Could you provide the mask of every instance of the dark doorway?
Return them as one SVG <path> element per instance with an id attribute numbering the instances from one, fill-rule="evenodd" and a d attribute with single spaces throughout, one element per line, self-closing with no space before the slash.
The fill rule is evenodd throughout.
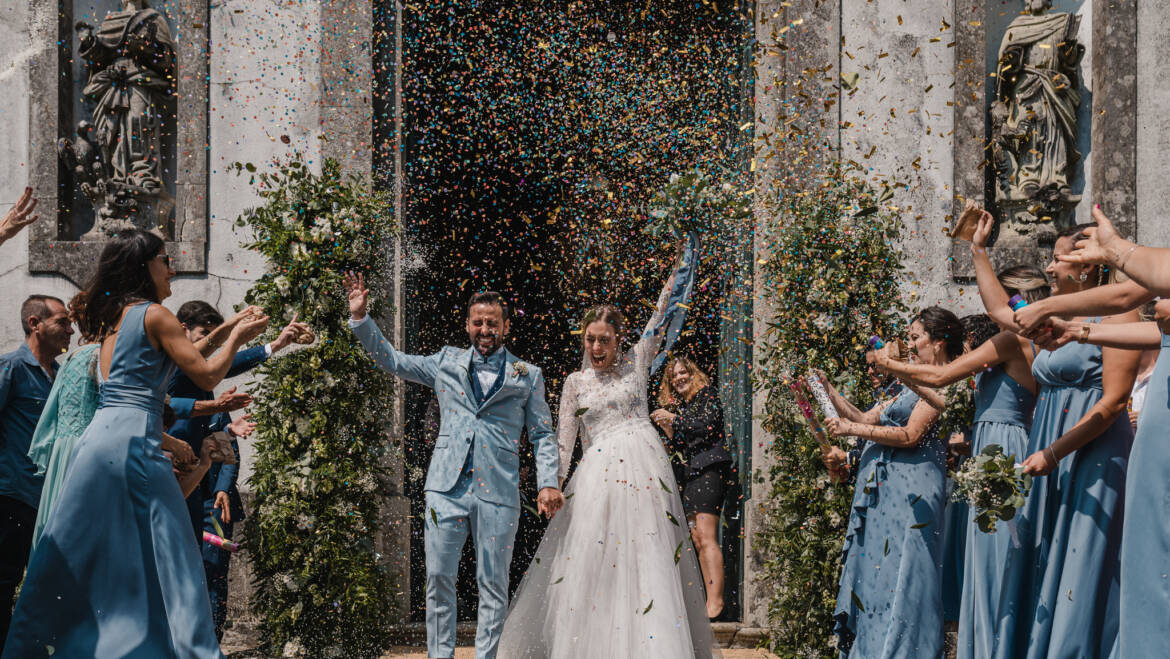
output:
<path id="1" fill-rule="evenodd" d="M 580 366 L 580 346 L 573 332 L 585 307 L 605 300 L 624 306 L 636 327 L 647 319 L 643 300 L 654 299 L 663 282 L 669 245 L 655 245 L 642 234 L 646 202 L 673 171 L 742 167 L 749 147 L 741 125 L 751 119 L 748 41 L 750 5 L 742 2 L 656 3 L 599 0 L 540 2 L 449 0 L 397 5 L 386 0 L 378 11 L 380 37 L 377 131 L 383 143 L 392 139 L 395 120 L 402 127 L 401 177 L 406 243 L 424 265 L 408 274 L 406 285 L 406 350 L 430 354 L 447 345 L 466 346 L 465 305 L 471 293 L 489 288 L 501 292 L 513 305 L 510 351 L 542 367 L 553 412 L 565 376 Z M 686 333 L 677 346 L 705 364 L 724 395 L 734 451 L 738 456 L 750 402 L 745 386 L 749 358 L 736 333 L 744 333 L 744 298 L 735 291 L 750 279 L 750 234 L 738 231 L 707 248 Z M 431 391 L 409 385 L 406 413 L 407 495 L 412 499 L 411 618 L 422 620 L 424 607 L 422 483 L 430 455 L 425 439 Z M 522 498 L 526 500 L 514 553 L 511 588 L 517 587 L 545 527 L 534 511 L 535 481 L 530 452 L 522 457 Z M 723 528 L 728 588 L 726 618 L 739 619 L 742 498 L 736 491 Z M 477 599 L 470 541 L 460 573 L 459 618 L 473 621 Z M 395 154 L 383 147 L 381 170 Z M 401 88 L 393 87 L 395 66 L 400 66 Z"/>

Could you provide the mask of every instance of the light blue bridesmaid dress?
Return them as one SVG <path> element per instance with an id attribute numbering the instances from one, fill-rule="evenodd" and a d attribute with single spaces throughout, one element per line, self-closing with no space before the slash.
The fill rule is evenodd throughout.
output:
<path id="1" fill-rule="evenodd" d="M 948 477 L 945 482 L 944 538 L 942 583 L 943 617 L 945 622 L 954 622 L 959 620 L 961 607 L 961 595 L 964 577 L 965 550 L 969 535 L 970 508 L 966 500 L 952 500 L 951 495 L 954 481 Z M 955 463 L 955 468 L 959 469 L 966 457 L 960 457 Z M 973 429 L 967 429 L 966 436 L 970 442 L 973 435 Z M 947 442 L 950 438 L 940 438 Z"/>
<path id="2" fill-rule="evenodd" d="M 1163 334 L 1160 353 L 1140 415 L 1129 466 L 1125 503 L 1126 523 L 1123 531 L 1121 565 L 1119 656 L 1125 659 L 1143 659 L 1147 657 L 1170 657 L 1170 335 Z"/>
<path id="3" fill-rule="evenodd" d="M 834 619 L 842 657 L 873 659 L 932 659 L 941 655 L 943 626 L 941 593 L 942 527 L 944 505 L 945 445 L 932 427 L 915 448 L 896 448 L 868 442 L 861 454 L 851 512 L 843 548 L 843 567 Z M 919 397 L 907 388 L 886 409 L 881 416 L 881 426 L 905 426 Z"/>
<path id="4" fill-rule="evenodd" d="M 4 650 L 3 658 L 62 657 L 206 658 L 223 656 L 215 637 L 198 546 L 192 542 L 188 512 L 170 461 L 160 449 L 161 417 L 166 389 L 175 368 L 169 356 L 150 345 L 143 323 L 149 303 L 141 303 L 126 312 L 117 336 L 108 380 L 100 383 L 99 409 L 79 441 L 73 464 L 31 559 Z"/>
<path id="5" fill-rule="evenodd" d="M 974 522 L 975 510 L 969 510 L 958 633 L 957 654 L 958 659 L 984 659 L 992 654 L 995 643 L 1000 586 L 1006 559 L 1012 548 L 1011 531 L 1006 522 L 999 522 L 993 534 L 983 533 Z M 971 451 L 976 456 L 989 445 L 999 445 L 1005 454 L 1014 455 L 1018 463 L 1028 456 L 1028 428 L 1032 419 L 1036 397 L 1032 392 L 1009 376 L 1000 365 L 976 376 L 975 411 Z"/>
<path id="6" fill-rule="evenodd" d="M 1127 415 L 1121 413 L 1103 433 L 1070 456 L 1066 456 L 1053 474 L 1035 479 L 1024 508 L 1017 516 L 1021 548 L 1009 552 L 1000 597 L 997 657 L 1031 659 L 1046 657 L 1107 657 L 1115 650 L 1119 621 L 1119 560 L 1126 470 L 1133 434 Z M 1054 351 L 1042 351 L 1033 362 L 1033 374 L 1040 388 L 1026 454 L 1043 449 L 1071 429 L 1102 396 L 1102 351 L 1095 345 L 1071 343 Z"/>

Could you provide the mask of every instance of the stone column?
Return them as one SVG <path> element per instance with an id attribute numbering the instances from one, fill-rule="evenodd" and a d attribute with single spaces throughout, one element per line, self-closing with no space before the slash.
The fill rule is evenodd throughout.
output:
<path id="1" fill-rule="evenodd" d="M 773 222 L 768 195 L 779 176 L 799 181 L 801 168 L 812 168 L 836 156 L 839 145 L 839 73 L 840 6 L 838 2 L 761 0 L 756 3 L 756 156 L 753 162 L 757 194 L 754 250 L 756 260 L 769 258 Z M 770 592 L 756 581 L 768 557 L 755 552 L 753 540 L 761 527 L 760 497 L 766 496 L 771 486 L 767 476 L 772 463 L 771 448 L 773 439 L 761 425 L 767 394 L 757 391 L 753 396 L 752 448 L 750 489 L 745 493 L 744 628 L 766 628 Z M 767 304 L 764 280 L 757 273 L 753 286 L 754 297 L 753 312 L 754 342 L 759 342 L 774 312 Z M 790 122 L 798 122 L 804 129 L 790 141 L 780 140 Z"/>
<path id="2" fill-rule="evenodd" d="M 1136 238 L 1142 244 L 1165 247 L 1170 245 L 1170 189 L 1166 184 L 1167 168 L 1166 154 L 1170 152 L 1170 115 L 1165 111 L 1170 105 L 1170 86 L 1164 82 L 1170 78 L 1170 41 L 1165 38 L 1170 31 L 1170 5 L 1145 2 L 1137 6 L 1136 69 L 1144 74 L 1137 79 L 1136 100 L 1138 118 L 1136 160 L 1137 219 Z"/>
<path id="3" fill-rule="evenodd" d="M 1093 82 L 1091 140 L 1092 165 L 1090 179 L 1093 201 L 1101 206 L 1124 236 L 1136 237 L 1137 204 L 1137 3 L 1112 0 L 1094 0 L 1092 4 L 1092 78 Z"/>
<path id="4" fill-rule="evenodd" d="M 396 100 L 400 86 L 397 66 L 393 68 L 394 81 L 388 85 L 386 80 L 375 81 L 375 26 L 393 30 L 388 34 L 378 34 L 377 39 L 393 39 L 397 54 L 401 38 L 396 27 L 401 21 L 386 19 L 382 12 L 401 13 L 397 3 L 380 3 L 375 17 L 375 0 L 351 0 L 347 2 L 322 2 L 320 6 L 321 35 L 320 54 L 321 97 L 320 101 L 321 157 L 339 160 L 347 173 L 371 177 L 376 187 L 389 182 L 396 187 L 394 210 L 396 217 L 401 218 L 400 163 L 375 170 L 374 117 L 375 100 L 381 108 L 385 98 L 375 99 L 375 87 L 383 94 L 388 88 Z M 394 404 L 387 425 L 388 439 L 396 449 L 389 452 L 383 504 L 380 513 L 381 532 L 376 540 L 377 550 L 396 581 L 399 612 L 407 612 L 409 607 L 409 502 L 404 494 L 403 421 L 405 387 L 396 378 L 393 387 Z M 380 283 L 391 309 L 378 320 L 384 334 L 396 345 L 403 345 L 401 243 L 397 240 L 385 246 L 391 253 L 392 269 Z M 400 112 L 394 112 L 396 126 Z M 396 159 L 401 150 L 393 149 Z"/>

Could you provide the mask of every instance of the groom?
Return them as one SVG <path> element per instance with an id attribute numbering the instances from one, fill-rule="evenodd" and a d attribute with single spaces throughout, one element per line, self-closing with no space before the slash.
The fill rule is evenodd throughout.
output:
<path id="1" fill-rule="evenodd" d="M 456 581 L 461 551 L 469 532 L 474 537 L 479 595 L 476 659 L 494 659 L 508 604 L 509 567 L 520 513 L 519 486 L 519 440 L 525 425 L 534 449 L 539 490 L 537 505 L 539 512 L 550 517 L 565 503 L 557 484 L 559 456 L 540 370 L 509 353 L 502 345 L 509 329 L 508 311 L 500 294 L 491 291 L 474 294 L 468 304 L 467 330 L 471 348 L 445 347 L 433 356 L 407 355 L 392 347 L 366 313 L 368 294 L 362 275 L 345 274 L 351 316 L 349 324 L 378 367 L 401 378 L 433 388 L 440 404 L 441 427 L 430 463 L 425 486 L 426 620 L 429 658 L 442 659 L 454 657 L 456 621 Z"/>

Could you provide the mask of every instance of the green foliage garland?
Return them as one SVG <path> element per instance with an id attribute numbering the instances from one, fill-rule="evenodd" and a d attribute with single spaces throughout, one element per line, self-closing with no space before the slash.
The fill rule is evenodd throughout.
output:
<path id="1" fill-rule="evenodd" d="M 768 234 L 774 239 L 756 268 L 773 316 L 756 347 L 755 385 L 766 394 L 763 426 L 775 440 L 770 449 L 775 461 L 769 472 L 770 491 L 761 498 L 762 528 L 753 539 L 755 553 L 768 558 L 761 579 L 772 595 L 769 607 L 770 648 L 781 657 L 835 656 L 832 618 L 841 566 L 840 554 L 849 514 L 853 486 L 831 484 L 814 439 L 784 383 L 784 375 L 822 368 L 842 393 L 863 409 L 873 398 L 864 358 L 865 341 L 873 334 L 889 337 L 897 335 L 905 309 L 900 300 L 901 253 L 896 245 L 902 225 L 898 217 L 883 207 L 891 190 L 876 191 L 849 168 L 824 167 L 797 191 L 780 190 L 767 214 L 775 220 Z"/>
<path id="2" fill-rule="evenodd" d="M 251 163 L 234 167 L 250 177 L 264 203 L 239 217 L 236 225 L 250 228 L 255 240 L 246 246 L 263 254 L 271 265 L 247 294 L 246 302 L 264 307 L 275 333 L 295 315 L 315 330 L 316 342 L 266 363 L 254 392 L 256 462 L 250 482 L 256 497 L 245 538 L 256 582 L 252 605 L 262 617 L 261 629 L 266 650 L 315 657 L 377 657 L 388 644 L 388 627 L 394 608 L 392 577 L 380 563 L 373 542 L 377 531 L 380 479 L 389 444 L 385 429 L 391 396 L 389 378 L 375 369 L 347 326 L 347 304 L 342 291 L 342 274 L 347 270 L 366 273 L 367 281 L 381 279 L 389 269 L 386 246 L 395 231 L 388 199 L 365 181 L 343 177 L 338 162 L 326 159 L 319 175 L 313 173 L 296 157 L 259 174 Z"/>

